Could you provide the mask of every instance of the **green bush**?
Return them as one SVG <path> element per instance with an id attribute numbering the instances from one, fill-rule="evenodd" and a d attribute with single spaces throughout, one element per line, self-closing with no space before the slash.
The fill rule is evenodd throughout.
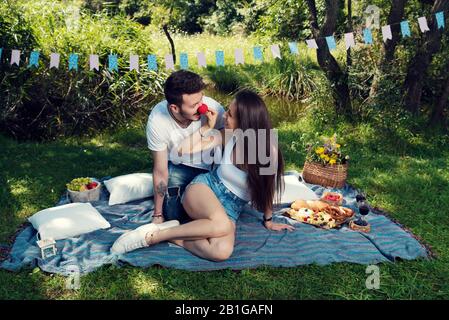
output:
<path id="1" fill-rule="evenodd" d="M 18 138 L 42 139 L 63 135 L 87 133 L 93 130 L 116 126 L 127 121 L 138 112 L 143 111 L 148 112 L 149 107 L 162 92 L 162 85 L 167 75 L 163 72 L 147 71 L 145 57 L 153 51 L 147 32 L 137 23 L 121 16 L 109 17 L 103 13 L 92 15 L 78 11 L 76 6 L 68 7 L 64 4 L 43 0 L 31 3 L 26 1 L 9 5 L 1 4 L 0 9 L 1 37 L 3 52 L 2 67 L 0 71 L 0 90 L 2 97 L 0 104 L 0 130 Z M 9 65 L 9 49 L 22 49 L 22 58 L 20 67 Z M 141 60 L 140 73 L 129 71 L 129 54 L 138 54 Z M 31 50 L 40 50 L 40 62 L 38 68 L 28 68 L 28 57 Z M 107 68 L 107 60 L 110 53 L 118 54 L 119 72 L 110 72 Z M 67 62 L 70 52 L 79 54 L 78 71 L 69 71 Z M 49 57 L 52 52 L 61 53 L 60 69 L 49 69 Z M 98 54 L 100 61 L 100 71 L 89 71 L 89 54 Z"/>

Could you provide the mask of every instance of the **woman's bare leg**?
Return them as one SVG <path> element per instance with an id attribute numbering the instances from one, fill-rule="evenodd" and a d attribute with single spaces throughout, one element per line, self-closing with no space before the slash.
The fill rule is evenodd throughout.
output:
<path id="1" fill-rule="evenodd" d="M 233 250 L 235 234 L 235 224 L 230 220 L 221 204 L 213 192 L 207 185 L 201 184 L 195 184 L 187 187 L 183 204 L 186 211 L 193 220 L 185 224 L 172 228 L 159 231 L 147 235 L 146 239 L 149 245 L 163 241 L 171 241 L 182 246 L 193 253 L 201 257 L 212 260 L 223 260 L 230 256 Z"/>

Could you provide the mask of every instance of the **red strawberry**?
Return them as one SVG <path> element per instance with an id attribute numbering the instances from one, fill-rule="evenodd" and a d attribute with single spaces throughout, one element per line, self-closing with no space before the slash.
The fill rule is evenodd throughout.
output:
<path id="1" fill-rule="evenodd" d="M 207 105 L 203 103 L 203 104 L 200 105 L 198 109 L 198 113 L 200 114 L 204 114 L 208 111 L 208 107 Z"/>

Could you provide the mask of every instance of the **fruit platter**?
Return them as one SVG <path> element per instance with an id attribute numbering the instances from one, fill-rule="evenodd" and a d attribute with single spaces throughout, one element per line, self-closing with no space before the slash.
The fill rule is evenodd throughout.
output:
<path id="1" fill-rule="evenodd" d="M 66 184 L 68 193 L 72 202 L 84 202 L 95 201 L 99 200 L 100 196 L 101 187 L 101 183 L 95 179 L 86 177 L 82 177 L 80 178 L 76 178 L 72 180 Z"/>
<path id="2" fill-rule="evenodd" d="M 335 192 L 324 192 L 322 198 L 321 196 L 321 200 L 331 205 L 335 205 L 338 206 L 342 205 L 343 201 L 343 195 L 339 193 Z"/>
<path id="3" fill-rule="evenodd" d="M 292 203 L 290 209 L 283 214 L 291 218 L 300 222 L 310 224 L 325 229 L 330 229 L 338 227 L 347 222 L 354 216 L 354 210 L 340 206 L 335 206 L 320 200 L 307 201 L 303 200 L 297 200 Z"/>

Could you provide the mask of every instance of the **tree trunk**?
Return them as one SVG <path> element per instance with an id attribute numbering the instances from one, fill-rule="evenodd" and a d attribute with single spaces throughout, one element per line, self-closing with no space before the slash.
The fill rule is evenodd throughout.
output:
<path id="1" fill-rule="evenodd" d="M 169 31 L 168 30 L 168 24 L 164 24 L 163 26 L 163 30 L 166 36 L 167 37 L 171 47 L 171 50 L 173 57 L 174 64 L 176 64 L 176 54 L 174 42 L 170 35 Z"/>
<path id="2" fill-rule="evenodd" d="M 441 46 L 442 32 L 437 30 L 436 21 L 434 14 L 439 11 L 448 10 L 449 6 L 449 1 L 445 0 L 436 0 L 432 8 L 432 15 L 429 21 L 429 27 L 432 31 L 425 33 L 425 40 L 423 45 L 418 47 L 417 52 L 410 62 L 404 84 L 405 98 L 405 106 L 412 114 L 417 115 L 419 112 L 419 107 L 421 103 L 422 90 L 424 81 L 427 74 L 427 70 L 431 62 L 434 55 L 439 51 Z"/>
<path id="3" fill-rule="evenodd" d="M 446 126 L 447 126 L 447 119 L 444 114 L 445 109 L 448 104 L 449 92 L 449 75 L 446 80 L 445 84 L 443 88 L 443 92 L 438 101 L 436 107 L 432 110 L 432 114 L 429 122 L 429 126 L 441 125 Z"/>
<path id="4" fill-rule="evenodd" d="M 315 0 L 306 0 L 309 10 L 309 20 L 312 33 L 318 44 L 317 55 L 318 62 L 322 70 L 324 71 L 327 78 L 333 86 L 337 112 L 346 116 L 347 118 L 352 119 L 351 103 L 348 84 L 348 74 L 342 70 L 335 59 L 330 52 L 324 37 L 331 36 L 335 32 L 339 6 L 339 0 L 326 0 L 326 13 L 324 22 L 320 29 L 319 27 Z"/>
<path id="5" fill-rule="evenodd" d="M 383 49 L 383 54 L 382 58 L 378 62 L 378 69 L 373 79 L 370 90 L 369 99 L 370 100 L 374 99 L 377 94 L 379 87 L 379 83 L 382 75 L 387 74 L 391 71 L 391 65 L 394 59 L 394 54 L 397 46 L 398 40 L 401 37 L 400 32 L 400 26 L 397 22 L 402 21 L 404 13 L 404 9 L 406 4 L 408 0 L 393 0 L 391 6 L 389 15 L 387 20 L 387 24 L 391 26 L 392 34 L 392 39 L 384 42 Z"/>
<path id="6" fill-rule="evenodd" d="M 347 28 L 346 32 L 352 32 L 353 28 L 352 15 L 352 0 L 348 0 L 347 6 L 348 14 L 348 19 Z M 351 49 L 352 48 L 348 48 L 347 53 L 347 58 L 346 60 L 347 68 L 350 68 L 352 64 Z"/>

